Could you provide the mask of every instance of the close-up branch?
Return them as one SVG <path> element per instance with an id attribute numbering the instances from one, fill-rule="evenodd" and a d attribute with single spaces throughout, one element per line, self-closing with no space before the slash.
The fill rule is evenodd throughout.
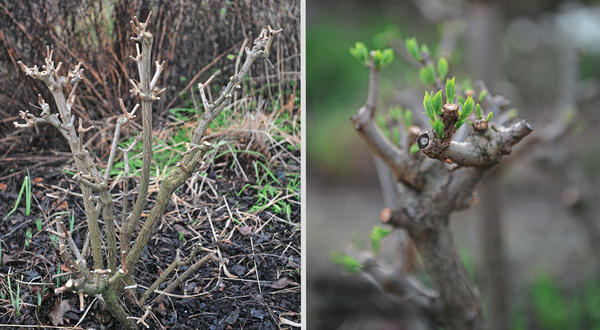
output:
<path id="1" fill-rule="evenodd" d="M 446 81 L 446 104 L 442 106 L 442 86 L 438 78 L 434 82 L 437 91 L 425 95 L 424 106 L 433 127 L 417 133 L 418 127 L 405 127 L 408 138 L 405 145 L 396 145 L 385 136 L 374 122 L 379 86 L 379 69 L 372 53 L 367 66 L 370 74 L 367 102 L 352 118 L 354 128 L 376 156 L 383 160 L 395 175 L 397 194 L 399 198 L 397 206 L 384 209 L 380 216 L 383 223 L 407 231 L 423 261 L 425 270 L 432 279 L 439 297 L 434 304 L 434 310 L 428 309 L 446 329 L 484 329 L 485 325 L 480 294 L 464 268 L 457 254 L 449 227 L 449 217 L 452 212 L 466 208 L 472 204 L 475 187 L 485 172 L 501 161 L 502 157 L 509 154 L 516 145 L 533 130 L 527 121 L 521 120 L 508 125 L 490 121 L 492 115 L 482 118 L 481 108 L 477 103 L 477 118 L 471 116 L 475 105 L 470 91 L 462 95 L 466 101 L 459 105 L 453 103 L 455 96 L 454 79 Z M 400 284 L 390 286 L 375 265 L 363 269 L 385 288 L 398 290 Z M 498 109 L 497 105 L 504 102 L 504 97 L 490 95 L 484 109 Z M 407 149 L 415 143 L 425 157 L 411 157 Z M 463 141 L 453 141 L 456 132 L 469 132 Z M 414 299 L 420 308 L 424 308 L 422 299 Z M 401 288 L 399 292 L 405 294 L 412 289 Z M 472 125 L 462 125 L 468 121 Z"/>

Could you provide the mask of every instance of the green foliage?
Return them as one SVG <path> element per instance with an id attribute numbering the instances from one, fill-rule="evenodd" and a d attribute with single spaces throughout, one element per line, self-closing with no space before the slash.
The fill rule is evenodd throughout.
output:
<path id="1" fill-rule="evenodd" d="M 278 178 L 268 166 L 264 164 L 259 160 L 255 160 L 253 163 L 257 185 L 245 185 L 238 193 L 239 196 L 245 189 L 252 189 L 257 190 L 255 194 L 256 198 L 254 205 L 250 208 L 249 212 L 254 213 L 260 212 L 268 208 L 276 214 L 282 216 L 290 222 L 292 209 L 290 201 L 292 198 L 299 203 L 300 178 L 298 174 L 284 174 L 284 178 Z M 284 195 L 294 194 L 295 193 L 297 197 L 282 198 L 278 198 Z M 287 185 L 281 184 L 287 180 Z M 273 203 L 274 199 L 278 201 Z M 263 173 L 261 176 L 261 170 Z M 234 221 L 238 221 L 236 218 Z"/>
<path id="2" fill-rule="evenodd" d="M 25 236 L 25 247 L 28 247 L 32 239 L 32 233 L 30 228 L 27 228 Z"/>
<path id="3" fill-rule="evenodd" d="M 56 275 L 56 280 L 57 284 L 56 287 L 60 287 L 61 279 L 62 269 L 60 267 L 60 262 L 57 266 Z M 54 236 L 55 238 L 57 237 L 55 236 Z M 51 237 L 52 239 L 52 236 Z"/>
<path id="4" fill-rule="evenodd" d="M 20 282 L 16 281 L 17 285 L 16 289 L 16 293 L 13 293 L 13 291 L 11 283 L 10 275 L 7 275 L 7 280 L 11 303 L 15 311 L 15 315 L 16 317 L 20 317 Z"/>
<path id="5" fill-rule="evenodd" d="M 422 82 L 427 85 L 431 85 L 435 84 L 435 73 L 433 65 L 430 64 L 420 69 L 419 74 L 420 77 Z"/>
<path id="6" fill-rule="evenodd" d="M 421 47 L 421 53 L 427 54 L 430 55 L 431 53 L 427 45 L 426 44 L 422 44 Z"/>
<path id="7" fill-rule="evenodd" d="M 423 102 L 424 107 L 426 111 L 427 116 L 430 118 L 430 122 L 434 130 L 440 139 L 444 137 L 443 131 L 444 129 L 444 125 L 438 116 L 441 115 L 442 100 L 441 91 L 439 91 L 433 96 L 426 91 Z"/>
<path id="8" fill-rule="evenodd" d="M 349 49 L 351 55 L 366 67 L 367 66 L 368 66 L 370 60 L 369 51 L 365 44 L 357 41 L 354 46 Z"/>
<path id="9" fill-rule="evenodd" d="M 477 104 L 476 109 L 476 115 L 478 119 L 481 119 L 482 117 L 482 112 L 481 108 L 479 104 Z"/>
<path id="10" fill-rule="evenodd" d="M 392 131 L 392 140 L 394 144 L 399 145 L 400 145 L 400 131 L 398 127 L 394 127 Z"/>
<path id="11" fill-rule="evenodd" d="M 31 178 L 28 168 L 27 171 L 27 175 L 25 179 L 27 183 L 26 186 L 26 196 L 25 194 L 26 202 L 26 209 L 25 213 L 28 217 L 29 216 L 31 211 L 31 199 L 32 197 Z"/>
<path id="12" fill-rule="evenodd" d="M 435 118 L 435 111 L 432 102 L 432 96 L 426 90 L 425 95 L 423 101 L 423 105 L 427 115 L 430 119 L 432 122 Z"/>
<path id="13" fill-rule="evenodd" d="M 531 288 L 531 297 L 533 301 L 536 317 L 544 328 L 550 330 L 569 329 L 569 310 L 567 304 L 555 282 L 548 276 L 543 275 L 536 279 Z"/>
<path id="14" fill-rule="evenodd" d="M 386 119 L 384 115 L 380 114 L 376 117 L 377 124 L 381 129 L 385 129 L 387 127 L 386 123 Z"/>
<path id="15" fill-rule="evenodd" d="M 462 109 L 459 113 L 459 119 L 465 119 L 469 116 L 470 116 L 472 112 L 475 107 L 475 103 L 472 97 L 470 95 L 462 105 Z"/>
<path id="16" fill-rule="evenodd" d="M 486 118 L 486 121 L 489 121 L 487 122 L 491 121 L 492 117 L 493 119 L 493 112 L 492 112 L 488 113 L 488 114 Z"/>
<path id="17" fill-rule="evenodd" d="M 389 46 L 391 42 L 402 39 L 398 26 L 394 24 L 389 24 L 382 32 L 378 33 L 374 36 L 373 40 L 375 47 L 379 48 L 383 48 Z"/>
<path id="18" fill-rule="evenodd" d="M 454 103 L 455 95 L 455 77 L 451 78 L 453 79 L 447 79 L 446 82 L 446 103 L 450 104 L 453 103 Z"/>
<path id="19" fill-rule="evenodd" d="M 36 221 L 35 222 L 37 231 L 40 232 L 42 229 L 42 225 L 41 218 L 36 218 Z"/>
<path id="20" fill-rule="evenodd" d="M 70 215 L 71 215 L 69 219 L 69 230 L 72 234 L 74 227 L 74 222 L 75 218 L 74 220 L 75 213 L 73 210 Z"/>
<path id="21" fill-rule="evenodd" d="M 389 48 L 384 50 L 383 51 L 379 49 L 375 50 L 373 58 L 375 65 L 376 69 L 380 69 L 386 66 L 392 62 L 394 58 L 394 53 L 392 49 Z"/>
<path id="22" fill-rule="evenodd" d="M 404 124 L 407 129 L 412 126 L 412 116 L 413 116 L 411 111 L 410 110 L 406 110 L 404 114 Z"/>
<path id="23" fill-rule="evenodd" d="M 331 254 L 331 260 L 335 263 L 343 268 L 347 271 L 354 274 L 360 273 L 360 271 L 361 265 L 359 261 L 352 257 L 338 253 L 335 252 Z"/>
<path id="24" fill-rule="evenodd" d="M 435 112 L 438 116 L 441 116 L 442 112 L 442 92 L 440 89 L 433 97 L 432 102 Z"/>
<path id="25" fill-rule="evenodd" d="M 459 110 L 458 117 L 457 121 L 455 125 L 455 129 L 457 129 L 461 127 L 467 120 L 473 111 L 475 107 L 475 103 L 472 97 L 470 95 L 462 105 L 462 110 Z M 477 104 L 477 107 L 479 107 L 479 104 Z"/>
<path id="26" fill-rule="evenodd" d="M 403 117 L 403 112 L 401 107 L 397 106 L 389 108 L 390 117 L 395 121 L 400 121 Z"/>
<path id="27" fill-rule="evenodd" d="M 376 226 L 372 229 L 370 237 L 371 239 L 372 249 L 375 254 L 375 255 L 379 255 L 380 252 L 381 240 L 387 236 L 392 232 L 392 230 L 384 228 L 377 226 Z"/>
<path id="28" fill-rule="evenodd" d="M 485 99 L 487 95 L 487 91 L 483 90 L 484 91 L 481 91 L 478 97 L 478 102 L 483 102 Z"/>
<path id="29" fill-rule="evenodd" d="M 444 129 L 444 125 L 439 118 L 435 118 L 433 122 L 432 123 L 433 130 L 434 130 L 439 138 L 442 139 L 444 138 L 444 132 L 443 134 Z"/>
<path id="30" fill-rule="evenodd" d="M 417 43 L 416 38 L 412 37 L 414 38 L 408 38 L 405 43 L 408 53 L 417 61 L 421 61 L 421 54 L 420 56 L 418 41 Z"/>
<path id="31" fill-rule="evenodd" d="M 25 177 L 20 189 L 18 196 L 13 208 L 8 212 L 4 218 L 4 220 L 5 220 L 16 211 L 23 195 L 25 192 L 26 208 L 25 213 L 26 215 L 30 215 L 31 205 L 31 182 L 29 172 L 28 170 L 28 175 Z"/>
<path id="32" fill-rule="evenodd" d="M 446 76 L 448 72 L 448 62 L 446 58 L 442 57 L 438 60 L 437 68 L 438 70 L 438 75 L 440 79 L 441 80 L 442 80 L 447 77 Z"/>
<path id="33" fill-rule="evenodd" d="M 409 152 L 410 152 L 411 156 L 412 155 L 418 152 L 420 149 L 416 143 L 414 143 L 410 148 Z"/>
<path id="34" fill-rule="evenodd" d="M 379 49 L 372 51 L 373 55 L 373 61 L 377 70 L 378 70 L 386 66 L 392 62 L 394 58 L 394 53 L 392 49 L 388 48 L 383 50 Z M 369 65 L 370 60 L 371 56 L 370 55 L 371 53 L 364 43 L 360 42 L 356 42 L 354 46 L 349 48 L 350 54 L 362 64 L 366 67 Z"/>
<path id="35" fill-rule="evenodd" d="M 473 88 L 470 80 L 471 79 L 465 78 L 461 84 L 462 91 L 473 90 Z"/>

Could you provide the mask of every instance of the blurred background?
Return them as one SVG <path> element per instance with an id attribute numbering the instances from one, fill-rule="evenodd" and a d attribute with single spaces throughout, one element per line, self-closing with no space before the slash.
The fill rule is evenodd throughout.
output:
<path id="1" fill-rule="evenodd" d="M 434 55 L 446 55 L 450 64 L 450 76 L 456 75 L 457 82 L 484 80 L 491 92 L 508 98 L 520 117 L 527 118 L 536 130 L 544 130 L 544 137 L 504 158 L 503 162 L 489 173 L 478 189 L 479 202 L 468 210 L 453 214 L 451 222 L 458 251 L 481 291 L 490 329 L 600 329 L 600 243 L 598 207 L 600 172 L 600 89 L 600 1 L 437 1 L 315 1 L 307 0 L 307 191 L 308 329 L 395 329 L 408 328 L 395 308 L 381 299 L 376 287 L 364 276 L 351 274 L 332 262 L 332 253 L 342 253 L 360 260 L 369 248 L 369 232 L 379 221 L 379 213 L 384 205 L 373 156 L 351 126 L 349 118 L 365 103 L 369 73 L 349 53 L 348 49 L 360 40 L 371 49 L 392 47 L 396 53 L 394 62 L 382 72 L 379 113 L 397 104 L 421 116 L 425 86 L 420 82 L 418 72 L 405 56 L 404 39 L 414 37 L 428 45 Z M 383 258 L 394 264 L 397 236 L 383 241 Z"/>

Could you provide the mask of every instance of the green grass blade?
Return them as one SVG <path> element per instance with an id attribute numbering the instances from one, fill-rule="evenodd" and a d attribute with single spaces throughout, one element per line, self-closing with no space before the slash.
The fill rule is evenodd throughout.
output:
<path id="1" fill-rule="evenodd" d="M 25 179 L 22 185 L 19 193 L 17 199 L 13 208 L 4 218 L 4 220 L 5 220 L 17 210 L 19 204 L 24 191 L 26 186 L 26 179 Z"/>

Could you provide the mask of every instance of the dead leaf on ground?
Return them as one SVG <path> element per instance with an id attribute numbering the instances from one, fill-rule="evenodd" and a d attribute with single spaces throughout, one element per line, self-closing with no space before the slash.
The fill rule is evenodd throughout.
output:
<path id="1" fill-rule="evenodd" d="M 281 278 L 272 284 L 271 287 L 275 289 L 282 289 L 290 285 L 297 285 L 297 283 L 293 281 L 286 277 L 282 277 L 284 278 Z"/>
<path id="2" fill-rule="evenodd" d="M 58 210 L 68 210 L 69 208 L 68 203 L 65 199 L 65 201 L 61 202 L 57 207 Z"/>
<path id="3" fill-rule="evenodd" d="M 249 226 L 245 225 L 247 226 L 238 227 L 238 230 L 242 235 L 246 236 L 252 233 L 252 229 L 254 229 L 250 226 Z"/>
<path id="4" fill-rule="evenodd" d="M 7 189 L 7 185 L 3 183 L 0 183 L 0 191 L 5 191 Z"/>
<path id="5" fill-rule="evenodd" d="M 43 177 L 37 177 L 33 179 L 33 182 L 37 184 L 38 183 L 40 183 L 45 180 L 44 179 Z"/>
<path id="6" fill-rule="evenodd" d="M 72 308 L 67 300 L 63 300 L 58 304 L 56 304 L 52 311 L 49 314 L 51 318 L 53 325 L 56 326 L 64 324 L 64 320 L 69 318 L 65 318 L 64 315 L 67 312 Z"/>

